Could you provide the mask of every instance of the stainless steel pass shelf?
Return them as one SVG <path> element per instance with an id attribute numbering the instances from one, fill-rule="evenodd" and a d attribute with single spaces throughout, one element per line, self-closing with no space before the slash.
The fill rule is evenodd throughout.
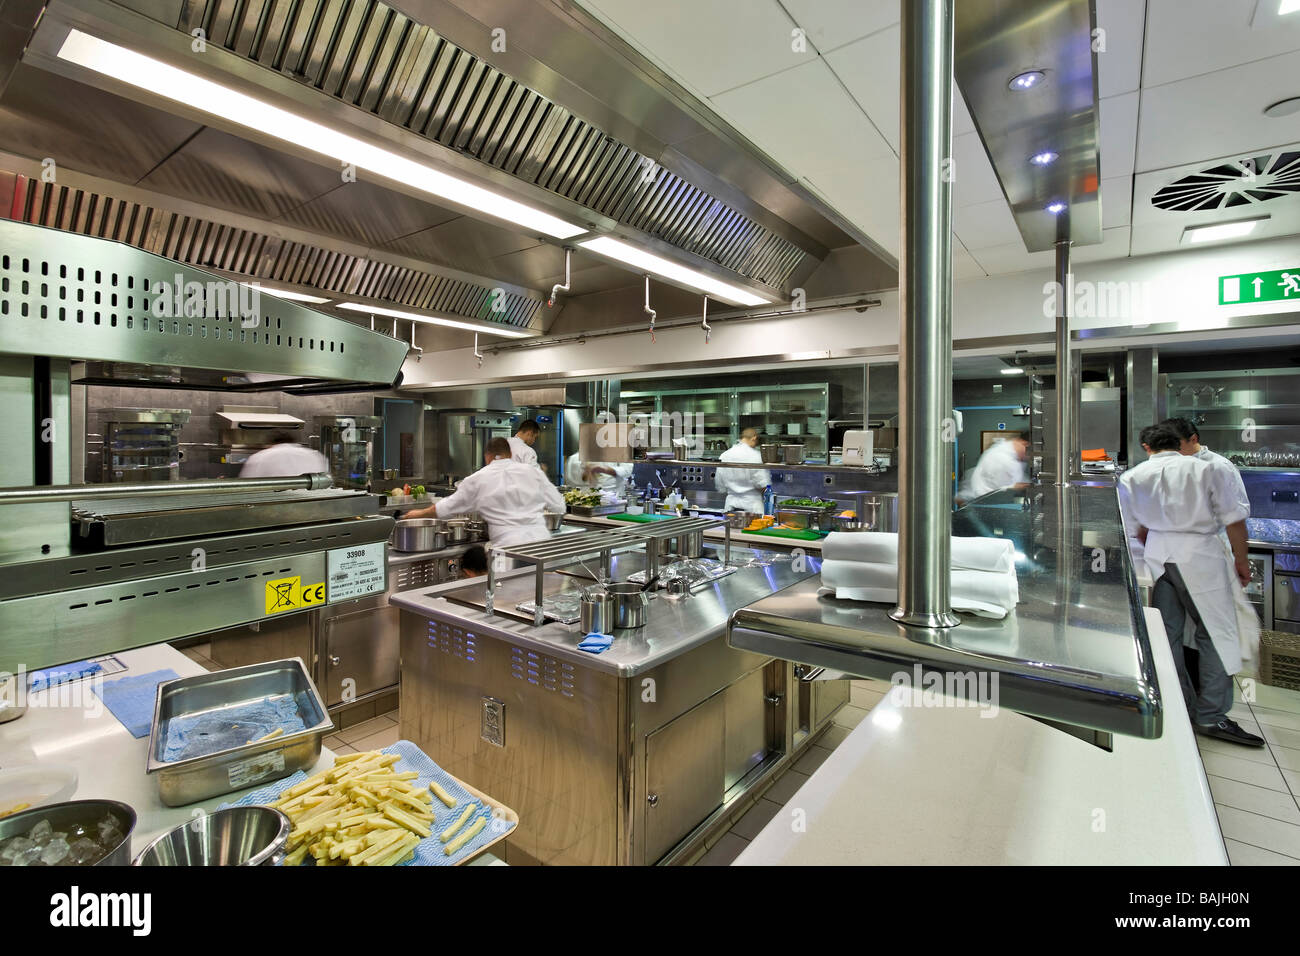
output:
<path id="1" fill-rule="evenodd" d="M 861 466 L 817 464 L 788 464 L 781 462 L 748 463 L 744 462 L 722 462 L 717 459 L 695 459 L 691 460 L 669 459 L 654 459 L 651 463 L 663 466 L 702 466 L 748 469 L 765 469 L 775 471 L 783 471 L 846 474 L 863 477 L 880 476 L 883 472 L 878 467 L 865 465 Z M 787 436 L 792 438 L 806 436 Z"/>
<path id="2" fill-rule="evenodd" d="M 812 578 L 733 613 L 729 625 L 729 642 L 733 647 L 857 675 L 887 680 L 935 673 L 947 693 L 968 697 L 990 690 L 997 706 L 1100 731 L 1150 738 L 1161 736 L 1162 700 L 1113 487 L 1096 485 L 1006 491 L 985 497 L 954 514 L 954 535 L 1007 537 L 1016 543 L 1020 604 L 1001 622 L 962 614 L 958 627 L 937 630 L 900 626 L 889 617 L 890 605 L 839 600 L 819 594 L 820 582 Z M 1177 686 L 1165 691 L 1178 696 Z"/>

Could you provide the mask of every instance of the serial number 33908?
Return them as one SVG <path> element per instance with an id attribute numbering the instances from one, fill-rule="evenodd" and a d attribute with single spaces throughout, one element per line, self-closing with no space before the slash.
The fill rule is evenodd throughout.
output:
<path id="1" fill-rule="evenodd" d="M 346 557 L 351 558 L 357 558 L 366 556 L 366 552 L 363 548 L 362 550 L 347 551 Z"/>

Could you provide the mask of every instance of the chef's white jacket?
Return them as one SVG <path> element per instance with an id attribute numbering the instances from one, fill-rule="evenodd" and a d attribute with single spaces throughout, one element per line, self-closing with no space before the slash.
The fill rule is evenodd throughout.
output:
<path id="1" fill-rule="evenodd" d="M 563 496 L 538 467 L 506 459 L 495 459 L 478 471 L 466 477 L 453 494 L 436 505 L 439 519 L 474 512 L 479 514 L 488 522 L 489 542 L 493 547 L 507 547 L 544 539 L 551 536 L 542 516 L 544 510 L 563 512 L 567 508 Z"/>
<path id="2" fill-rule="evenodd" d="M 1164 575 L 1166 562 L 1175 564 L 1228 675 L 1241 670 L 1241 650 L 1234 593 L 1235 568 L 1232 556 L 1220 536 L 1220 529 L 1245 519 L 1249 512 L 1236 497 L 1224 495 L 1222 477 L 1213 465 L 1175 451 L 1158 452 L 1120 476 L 1119 499 L 1126 526 L 1134 530 L 1140 525 L 1148 530 L 1143 559 L 1154 582 Z"/>
<path id="3" fill-rule="evenodd" d="M 632 477 L 634 469 L 632 463 L 614 462 L 596 462 L 584 463 L 577 452 L 566 459 L 565 470 L 565 483 L 573 487 L 598 489 L 603 493 L 619 497 L 625 496 L 627 482 Z M 583 479 L 583 471 L 587 464 L 612 468 L 616 474 L 593 473 L 588 481 Z"/>
<path id="4" fill-rule="evenodd" d="M 280 477 L 290 477 L 306 474 L 329 473 L 329 465 L 324 455 L 313 449 L 294 443 L 281 443 L 259 451 L 249 457 L 240 472 L 241 478 Z"/>
<path id="5" fill-rule="evenodd" d="M 1027 478 L 1025 463 L 1018 457 L 1015 444 L 1009 440 L 1000 440 L 984 452 L 970 475 L 961 497 L 965 500 L 972 500 L 995 491 L 1026 482 Z"/>
<path id="6" fill-rule="evenodd" d="M 726 493 L 724 507 L 728 510 L 739 510 L 760 514 L 764 512 L 763 492 L 772 482 L 768 469 L 743 469 L 719 467 L 715 474 L 715 489 Z M 762 463 L 762 456 L 757 448 L 742 441 L 721 454 L 719 461 L 724 462 Z"/>
<path id="7" fill-rule="evenodd" d="M 1226 458 L 1201 445 L 1200 449 L 1193 457 L 1205 462 L 1212 467 L 1216 486 L 1223 500 L 1233 502 L 1235 508 L 1244 509 L 1248 518 L 1250 511 L 1250 503 L 1239 469 Z M 1243 661 L 1255 659 L 1257 651 L 1260 627 L 1259 618 L 1234 571 L 1231 576 L 1233 597 L 1237 620 L 1240 650 Z M 1195 649 L 1195 622 L 1189 618 L 1185 626 L 1184 645 Z M 1218 534 L 1225 549 L 1231 557 L 1231 546 L 1224 530 L 1220 528 Z"/>
<path id="8" fill-rule="evenodd" d="M 533 448 L 517 436 L 510 436 L 508 439 L 512 452 L 512 460 L 520 463 L 537 465 L 538 461 L 538 457 Z"/>

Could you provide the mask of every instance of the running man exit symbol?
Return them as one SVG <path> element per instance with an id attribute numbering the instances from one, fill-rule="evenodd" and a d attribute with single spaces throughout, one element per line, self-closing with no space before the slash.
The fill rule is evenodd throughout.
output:
<path id="1" fill-rule="evenodd" d="M 1300 300 L 1300 267 L 1288 269 L 1219 277 L 1219 300 L 1220 305 L 1272 301 Z"/>

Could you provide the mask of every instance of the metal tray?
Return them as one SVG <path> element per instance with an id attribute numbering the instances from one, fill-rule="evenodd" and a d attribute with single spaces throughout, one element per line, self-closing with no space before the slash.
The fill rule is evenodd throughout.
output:
<path id="1" fill-rule="evenodd" d="M 626 508 L 626 500 L 611 504 L 592 506 L 584 506 L 568 505 L 568 511 L 572 514 L 589 517 L 600 516 L 623 512 Z"/>
<path id="2" fill-rule="evenodd" d="M 289 658 L 165 682 L 158 686 L 148 751 L 147 774 L 157 774 L 161 802 L 168 806 L 180 806 L 245 788 L 310 768 L 319 760 L 323 737 L 335 726 L 301 659 Z M 225 740 L 217 733 L 214 749 L 201 755 L 170 761 L 164 759 L 172 720 L 230 710 L 268 698 L 286 695 L 292 700 L 305 728 L 268 740 L 248 743 L 246 731 L 234 732 Z"/>

